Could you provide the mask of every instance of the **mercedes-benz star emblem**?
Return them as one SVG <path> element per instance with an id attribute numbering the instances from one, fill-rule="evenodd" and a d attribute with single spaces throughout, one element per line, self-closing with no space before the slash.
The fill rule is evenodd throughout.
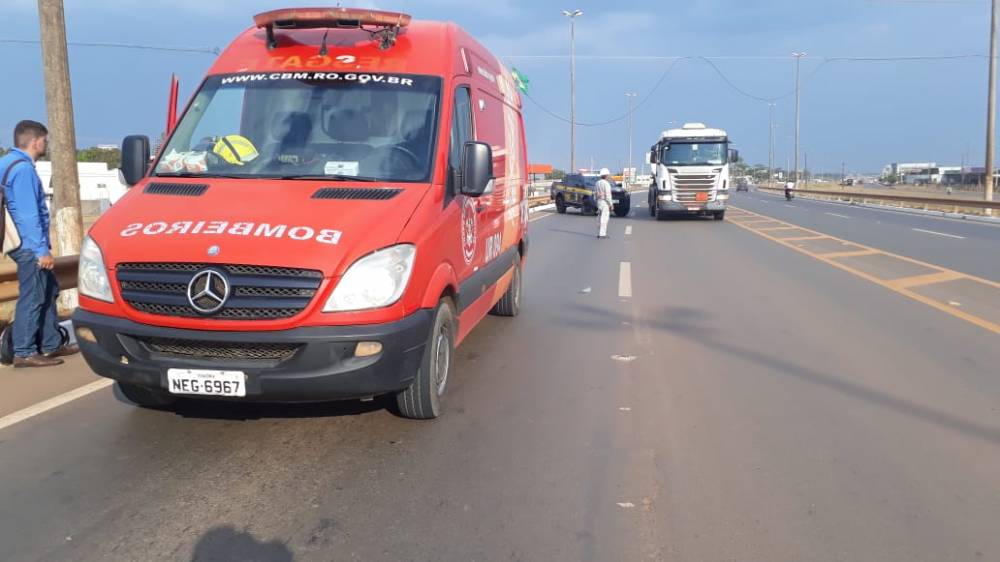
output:
<path id="1" fill-rule="evenodd" d="M 230 295 L 230 285 L 225 275 L 219 271 L 212 269 L 206 269 L 195 274 L 189 283 L 187 291 L 188 301 L 195 310 L 201 314 L 209 315 L 218 311 L 224 306 Z"/>

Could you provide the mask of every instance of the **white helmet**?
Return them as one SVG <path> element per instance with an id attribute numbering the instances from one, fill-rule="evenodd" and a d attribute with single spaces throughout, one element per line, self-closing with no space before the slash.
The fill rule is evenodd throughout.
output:
<path id="1" fill-rule="evenodd" d="M 599 173 L 600 176 L 607 176 L 612 174 L 608 168 L 602 168 Z"/>

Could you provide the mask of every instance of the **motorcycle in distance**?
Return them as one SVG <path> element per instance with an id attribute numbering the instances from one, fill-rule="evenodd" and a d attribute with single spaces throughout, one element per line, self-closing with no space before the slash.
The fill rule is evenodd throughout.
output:
<path id="1" fill-rule="evenodd" d="M 790 181 L 785 184 L 784 193 L 786 200 L 791 201 L 794 197 L 795 182 Z"/>

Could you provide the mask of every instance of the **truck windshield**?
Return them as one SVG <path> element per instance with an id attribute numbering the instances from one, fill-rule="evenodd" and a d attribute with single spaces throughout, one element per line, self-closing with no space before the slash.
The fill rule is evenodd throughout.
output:
<path id="1" fill-rule="evenodd" d="M 727 157 L 727 144 L 723 142 L 715 142 L 703 143 L 686 142 L 682 143 L 671 143 L 663 149 L 661 160 L 665 165 L 721 165 L 726 163 Z"/>
<path id="2" fill-rule="evenodd" d="M 222 75 L 209 77 L 195 97 L 153 169 L 156 176 L 172 176 L 311 179 L 412 182 L 430 181 L 441 81 L 438 77 L 368 73 L 289 72 Z"/>

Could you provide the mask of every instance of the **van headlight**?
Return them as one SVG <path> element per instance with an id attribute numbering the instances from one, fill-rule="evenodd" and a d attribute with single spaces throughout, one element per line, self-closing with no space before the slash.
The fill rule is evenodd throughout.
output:
<path id="1" fill-rule="evenodd" d="M 82 245 L 79 259 L 78 274 L 78 288 L 80 293 L 91 298 L 107 302 L 115 302 L 105 266 L 102 253 L 99 247 L 93 239 L 87 236 Z"/>
<path id="2" fill-rule="evenodd" d="M 405 290 L 410 278 L 416 252 L 415 246 L 410 244 L 400 244 L 368 255 L 355 262 L 341 278 L 333 292 L 324 306 L 323 312 L 337 312 L 362 310 L 386 307 L 398 301 Z"/>

